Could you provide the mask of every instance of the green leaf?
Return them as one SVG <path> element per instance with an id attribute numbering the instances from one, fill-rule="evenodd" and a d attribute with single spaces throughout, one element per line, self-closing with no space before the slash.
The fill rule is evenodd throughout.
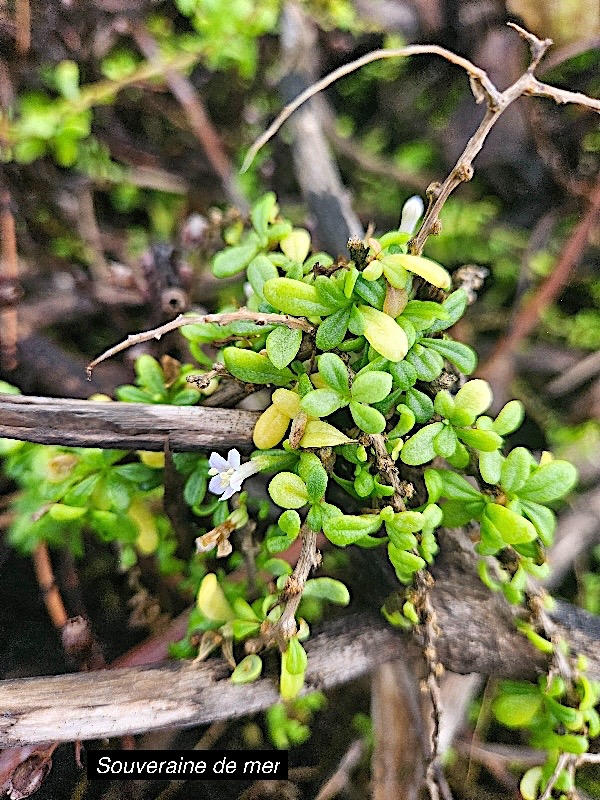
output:
<path id="1" fill-rule="evenodd" d="M 329 316 L 319 325 L 316 336 L 316 344 L 317 348 L 323 351 L 332 350 L 342 343 L 348 329 L 351 310 L 350 308 L 342 308 Z"/>
<path id="2" fill-rule="evenodd" d="M 408 319 L 403 316 L 399 316 L 396 320 L 396 322 L 402 329 L 406 335 L 409 351 L 411 347 L 412 348 L 416 341 L 417 337 L 417 332 L 413 324 Z"/>
<path id="3" fill-rule="evenodd" d="M 347 308 L 349 309 L 351 305 L 351 301 L 346 296 L 340 283 L 340 279 L 336 276 L 328 277 L 321 275 L 316 277 L 314 284 L 319 301 L 324 305 L 338 310 Z"/>
<path id="4" fill-rule="evenodd" d="M 268 192 L 252 206 L 250 217 L 254 228 L 258 235 L 262 238 L 266 237 L 269 223 L 278 214 L 278 208 L 276 200 L 276 196 L 274 192 Z"/>
<path id="5" fill-rule="evenodd" d="M 530 521 L 522 517 L 505 507 L 494 503 L 489 503 L 486 507 L 484 513 L 484 518 L 495 528 L 499 535 L 506 544 L 519 544 L 533 541 L 537 538 L 537 534 L 536 530 Z"/>
<path id="6" fill-rule="evenodd" d="M 327 488 L 328 478 L 327 473 L 320 460 L 314 453 L 302 453 L 300 459 L 298 470 L 300 476 L 306 485 L 309 501 L 312 503 L 318 503 L 323 497 Z"/>
<path id="7" fill-rule="evenodd" d="M 413 428 L 416 422 L 414 414 L 405 404 L 398 404 L 397 409 L 399 417 L 398 423 L 394 427 L 388 434 L 388 439 L 398 438 L 403 436 Z"/>
<path id="8" fill-rule="evenodd" d="M 344 362 L 339 356 L 329 353 L 325 353 L 318 358 L 318 368 L 319 372 L 330 387 L 344 397 L 349 397 L 350 392 L 349 387 L 349 377 L 347 368 Z"/>
<path id="9" fill-rule="evenodd" d="M 303 594 L 303 598 L 314 598 L 328 601 L 335 604 L 345 606 L 349 604 L 350 600 L 350 595 L 346 586 L 339 581 L 328 577 L 319 577 L 321 578 L 310 579 L 306 582 Z"/>
<path id="10" fill-rule="evenodd" d="M 542 543 L 548 548 L 553 542 L 553 537 L 556 527 L 556 517 L 553 511 L 545 506 L 531 501 L 521 500 L 521 506 L 523 514 L 531 521 L 535 528 Z"/>
<path id="11" fill-rule="evenodd" d="M 337 310 L 337 308 L 322 304 L 319 300 L 315 286 L 298 280 L 278 277 L 266 281 L 263 286 L 263 292 L 266 299 L 273 307 L 287 314 L 295 316 L 305 316 L 310 317 L 327 315 Z"/>
<path id="12" fill-rule="evenodd" d="M 292 674 L 287 668 L 289 647 L 287 651 L 281 654 L 280 694 L 283 700 L 292 700 L 298 695 L 304 684 L 304 673 Z"/>
<path id="13" fill-rule="evenodd" d="M 272 279 L 277 278 L 279 274 L 277 269 L 269 258 L 263 254 L 258 254 L 249 264 L 247 270 L 247 278 L 253 290 L 260 300 L 264 302 L 265 298 L 263 292 L 263 287 L 265 282 Z"/>
<path id="14" fill-rule="evenodd" d="M 187 504 L 193 507 L 203 502 L 207 489 L 207 480 L 205 472 L 197 469 L 190 476 L 186 482 L 184 489 L 184 499 Z"/>
<path id="15" fill-rule="evenodd" d="M 287 510 L 281 514 L 278 520 L 278 527 L 291 539 L 295 539 L 299 533 L 301 525 L 301 519 L 297 512 L 293 510 Z"/>
<path id="16" fill-rule="evenodd" d="M 474 371 L 477 365 L 477 354 L 472 348 L 465 344 L 448 339 L 437 339 L 423 338 L 420 343 L 431 350 L 435 351 L 441 356 L 456 366 L 463 374 L 468 375 Z"/>
<path id="17" fill-rule="evenodd" d="M 503 463 L 501 469 L 501 484 L 503 489 L 507 492 L 515 492 L 522 488 L 530 474 L 534 463 L 531 455 L 527 449 L 522 447 L 517 447 L 512 450 Z"/>
<path id="18" fill-rule="evenodd" d="M 405 391 L 414 386 L 417 379 L 417 376 L 415 368 L 405 360 L 389 365 L 389 371 L 392 376 L 394 386 L 400 390 Z"/>
<path id="19" fill-rule="evenodd" d="M 436 470 L 438 477 L 442 480 L 443 488 L 442 496 L 455 500 L 459 500 L 467 502 L 472 501 L 478 501 L 482 499 L 481 493 L 468 482 L 465 478 L 450 470 L 443 470 Z"/>
<path id="20" fill-rule="evenodd" d="M 274 503 L 284 508 L 293 509 L 297 509 L 307 504 L 308 500 L 308 493 L 307 488 L 304 482 L 299 476 L 289 472 L 282 472 L 273 477 L 269 485 L 268 491 Z"/>
<path id="21" fill-rule="evenodd" d="M 336 391 L 332 389 L 318 389 L 310 392 L 302 398 L 301 407 L 309 416 L 316 417 L 323 417 L 328 416 L 347 404 L 348 401 Z"/>
<path id="22" fill-rule="evenodd" d="M 268 334 L 266 341 L 266 348 L 268 356 L 274 366 L 278 369 L 282 369 L 288 365 L 295 357 L 300 347 L 302 340 L 302 334 L 301 330 L 278 326 Z"/>
<path id="23" fill-rule="evenodd" d="M 166 396 L 164 374 L 157 360 L 149 355 L 145 354 L 137 359 L 135 363 L 135 370 L 138 384 L 145 389 L 154 395 Z"/>
<path id="24" fill-rule="evenodd" d="M 352 516 L 354 515 L 338 515 L 324 520 L 323 527 L 323 531 L 328 539 L 335 545 L 342 547 L 355 543 L 364 537 L 377 532 L 380 528 L 382 523 L 380 518 L 376 515 Z"/>
<path id="25" fill-rule="evenodd" d="M 575 485 L 577 481 L 577 471 L 573 465 L 566 461 L 556 460 L 538 467 L 518 492 L 519 498 L 539 503 L 548 503 L 564 497 Z"/>
<path id="26" fill-rule="evenodd" d="M 359 274 L 354 285 L 354 293 L 371 306 L 381 311 L 385 302 L 386 290 L 383 284 L 385 281 L 367 281 Z"/>
<path id="27" fill-rule="evenodd" d="M 492 452 L 499 449 L 503 443 L 502 437 L 492 431 L 467 428 L 456 428 L 456 435 L 467 445 L 477 450 L 485 452 Z"/>
<path id="28" fill-rule="evenodd" d="M 467 382 L 458 392 L 454 398 L 456 410 L 451 419 L 452 423 L 458 425 L 469 425 L 473 423 L 477 416 L 484 413 L 491 404 L 493 399 L 491 390 L 489 385 L 486 381 L 479 379 L 475 379 Z"/>
<path id="29" fill-rule="evenodd" d="M 414 553 L 395 547 L 392 543 L 388 543 L 388 556 L 395 569 L 398 579 L 405 584 L 409 584 L 412 580 L 414 573 L 425 567 L 426 563 L 424 559 Z"/>
<path id="30" fill-rule="evenodd" d="M 402 264 L 400 260 L 403 256 L 400 254 L 386 254 L 380 261 L 386 278 L 392 287 L 398 289 L 402 289 L 406 287 L 409 277 L 406 269 Z"/>
<path id="31" fill-rule="evenodd" d="M 461 527 L 478 517 L 483 507 L 483 501 L 465 502 L 461 500 L 449 500 L 442 506 L 443 518 L 443 524 L 447 527 Z"/>
<path id="32" fill-rule="evenodd" d="M 378 371 L 362 371 L 354 379 L 351 389 L 351 394 L 353 399 L 361 403 L 373 404 L 382 400 L 390 393 L 392 386 L 392 376 L 386 372 Z"/>
<path id="33" fill-rule="evenodd" d="M 531 768 L 524 773 L 519 785 L 519 789 L 524 800 L 535 800 L 539 797 L 541 786 L 541 781 L 543 776 L 542 767 L 538 766 Z"/>
<path id="34" fill-rule="evenodd" d="M 434 447 L 434 441 L 444 428 L 444 423 L 437 422 L 426 426 L 416 433 L 405 442 L 400 453 L 401 460 L 406 464 L 413 466 L 420 465 L 432 460 L 436 454 Z"/>
<path id="35" fill-rule="evenodd" d="M 410 300 L 402 314 L 402 318 L 409 320 L 417 331 L 429 329 L 436 320 L 440 318 L 445 319 L 448 315 L 442 304 L 431 301 Z"/>
<path id="36" fill-rule="evenodd" d="M 499 413 L 492 425 L 492 429 L 497 433 L 504 436 L 513 432 L 519 428 L 524 418 L 524 406 L 519 400 L 513 400 L 506 404 Z"/>
<path id="37" fill-rule="evenodd" d="M 481 475 L 484 481 L 491 485 L 496 485 L 500 483 L 502 466 L 504 458 L 499 449 L 491 452 L 479 452 L 479 467 Z"/>
<path id="38" fill-rule="evenodd" d="M 251 350 L 233 347 L 226 347 L 223 351 L 224 363 L 230 373 L 235 377 L 247 383 L 262 384 L 272 384 L 278 386 L 284 386 L 293 380 L 293 374 L 288 368 L 278 369 L 273 365 L 268 357 L 257 353 Z"/>
<path id="39" fill-rule="evenodd" d="M 452 326 L 463 316 L 468 304 L 468 297 L 466 293 L 463 289 L 459 289 L 450 294 L 442 304 L 443 308 L 446 312 L 448 318 L 435 320 L 428 329 L 429 333 L 439 332 Z"/>
<path id="40" fill-rule="evenodd" d="M 406 405 L 413 413 L 417 422 L 421 423 L 425 423 L 433 416 L 434 410 L 433 401 L 428 396 L 416 389 L 411 388 L 406 391 Z"/>
<path id="41" fill-rule="evenodd" d="M 454 400 L 451 394 L 446 390 L 441 390 L 436 395 L 434 401 L 434 409 L 437 414 L 449 420 L 454 412 L 455 408 Z"/>
<path id="42" fill-rule="evenodd" d="M 288 649 L 286 652 L 286 668 L 289 673 L 293 675 L 299 675 L 304 673 L 306 669 L 308 661 L 306 653 L 302 645 L 295 636 L 289 640 Z"/>
<path id="43" fill-rule="evenodd" d="M 385 358 L 393 362 L 397 362 L 403 359 L 408 351 L 408 341 L 404 330 L 397 324 L 393 318 L 369 306 L 362 305 L 357 308 L 364 321 L 364 336 L 374 349 Z"/>
<path id="44" fill-rule="evenodd" d="M 300 443 L 301 447 L 306 448 L 332 447 L 339 445 L 350 443 L 352 440 L 336 428 L 328 423 L 318 420 L 311 420 L 307 423 L 305 431 Z"/>
<path id="45" fill-rule="evenodd" d="M 536 687 L 531 687 L 530 691 L 524 691 L 517 694 L 501 694 L 494 702 L 492 706 L 493 712 L 499 722 L 509 728 L 523 728 L 528 726 L 536 715 L 541 709 L 543 704 L 543 700 L 539 691 Z"/>
<path id="46" fill-rule="evenodd" d="M 250 654 L 243 659 L 236 667 L 232 674 L 230 679 L 232 683 L 239 685 L 254 682 L 259 678 L 262 671 L 262 659 L 256 654 Z M 246 638 L 237 636 L 236 638 Z"/>
<path id="47" fill-rule="evenodd" d="M 447 458 L 452 456 L 456 450 L 458 442 L 456 434 L 451 425 L 444 425 L 442 430 L 436 436 L 433 443 L 433 447 L 436 453 L 443 458 Z"/>
<path id="48" fill-rule="evenodd" d="M 259 248 L 255 237 L 249 237 L 247 242 L 241 245 L 229 248 L 217 253 L 213 261 L 212 269 L 214 276 L 221 279 L 232 277 L 243 271 L 257 254 Z"/>
<path id="49" fill-rule="evenodd" d="M 349 405 L 350 410 L 353 420 L 360 429 L 369 434 L 377 434 L 382 432 L 385 428 L 386 423 L 385 418 L 380 412 L 368 405 L 352 400 Z"/>
<path id="50" fill-rule="evenodd" d="M 414 367 L 419 380 L 430 382 L 436 379 L 442 372 L 444 365 L 442 356 L 435 352 L 417 343 L 411 348 L 406 357 L 406 361 Z"/>

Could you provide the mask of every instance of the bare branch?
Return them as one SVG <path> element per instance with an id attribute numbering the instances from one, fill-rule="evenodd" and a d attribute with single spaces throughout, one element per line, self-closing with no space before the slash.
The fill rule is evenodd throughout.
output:
<path id="1" fill-rule="evenodd" d="M 248 168 L 258 151 L 277 131 L 296 109 L 313 96 L 342 77 L 375 60 L 425 54 L 438 55 L 467 71 L 473 94 L 477 103 L 486 102 L 487 110 L 478 128 L 469 140 L 455 166 L 442 184 L 432 184 L 429 190 L 430 204 L 418 233 L 409 244 L 411 253 L 420 254 L 429 235 L 438 232 L 440 211 L 449 195 L 463 182 L 470 180 L 473 173 L 472 162 L 481 149 L 488 134 L 502 113 L 518 98 L 524 95 L 546 97 L 560 104 L 575 103 L 600 113 L 600 101 L 577 92 L 566 91 L 541 82 L 532 73 L 551 43 L 551 39 L 541 40 L 513 23 L 509 23 L 529 45 L 531 52 L 531 60 L 527 71 L 512 85 L 501 93 L 488 77 L 486 72 L 469 61 L 437 45 L 415 45 L 393 50 L 376 50 L 335 70 L 307 89 L 285 107 L 265 133 L 252 145 L 242 167 L 242 171 Z"/>
<path id="2" fill-rule="evenodd" d="M 341 78 L 374 61 L 390 58 L 407 57 L 413 55 L 431 54 L 440 56 L 464 69 L 472 79 L 480 85 L 483 93 L 493 100 L 500 94 L 484 71 L 468 60 L 437 45 L 413 45 L 402 48 L 396 49 L 378 49 L 340 67 L 309 87 L 295 98 L 292 102 L 288 103 L 269 127 L 254 143 L 249 150 L 240 172 L 245 172 L 249 167 L 260 150 L 275 134 L 286 120 L 306 101 Z"/>
<path id="3" fill-rule="evenodd" d="M 246 452 L 252 449 L 252 432 L 259 413 L 229 409 L 144 404 L 138 403 L 98 403 L 87 401 L 24 396 L 0 395 L 0 437 L 36 442 L 42 444 L 59 444 L 64 446 L 151 450 L 162 452 L 167 435 L 173 452 L 198 452 L 214 449 L 225 449 L 234 447 Z"/>
<path id="4" fill-rule="evenodd" d="M 163 335 L 187 325 L 210 323 L 225 325 L 238 321 L 252 321 L 258 325 L 281 325 L 302 330 L 306 332 L 312 332 L 315 327 L 303 318 L 298 318 L 287 315 L 253 312 L 243 307 L 234 312 L 216 314 L 194 315 L 180 315 L 174 319 L 152 330 L 130 335 L 125 340 L 110 348 L 97 358 L 90 362 L 87 369 L 89 378 L 93 370 L 99 363 L 134 345 L 154 339 L 159 340 Z"/>

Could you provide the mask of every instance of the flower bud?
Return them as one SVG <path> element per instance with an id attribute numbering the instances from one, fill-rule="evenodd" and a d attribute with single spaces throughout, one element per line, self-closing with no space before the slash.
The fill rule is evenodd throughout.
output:
<path id="1" fill-rule="evenodd" d="M 424 211 L 424 204 L 422 200 L 418 195 L 414 195 L 407 200 L 402 209 L 399 231 L 407 233 L 412 235 L 416 228 L 418 222 Z"/>

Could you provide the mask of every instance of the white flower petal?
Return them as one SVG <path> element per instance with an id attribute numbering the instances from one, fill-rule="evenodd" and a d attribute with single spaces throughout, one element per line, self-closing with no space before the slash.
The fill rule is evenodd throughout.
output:
<path id="1" fill-rule="evenodd" d="M 215 475 L 209 483 L 209 491 L 214 494 L 218 495 L 222 494 L 225 490 L 227 486 L 224 486 L 220 475 Z"/>
<path id="2" fill-rule="evenodd" d="M 239 451 L 236 449 L 231 449 L 228 454 L 228 458 L 227 461 L 230 467 L 236 470 L 240 468 L 241 459 Z"/>
<path id="3" fill-rule="evenodd" d="M 224 492 L 221 497 L 220 499 L 222 500 L 226 500 L 230 498 L 235 494 L 237 490 L 232 486 L 230 485 Z"/>
<path id="4" fill-rule="evenodd" d="M 209 458 L 209 464 L 211 468 L 216 469 L 220 472 L 229 469 L 230 465 L 220 454 L 216 452 L 212 452 Z"/>

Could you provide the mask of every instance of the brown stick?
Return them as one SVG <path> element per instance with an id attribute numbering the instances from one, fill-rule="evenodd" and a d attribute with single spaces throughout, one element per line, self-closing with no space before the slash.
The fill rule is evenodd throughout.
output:
<path id="1" fill-rule="evenodd" d="M 14 217 L 11 209 L 11 194 L 7 191 L 3 191 L 0 195 L 0 238 L 1 242 L 0 261 L 0 363 L 4 371 L 13 371 L 17 365 L 17 346 L 18 336 L 17 313 L 15 305 L 21 295 L 21 289 L 18 283 L 19 272 L 15 223 Z"/>
<path id="2" fill-rule="evenodd" d="M 554 269 L 516 315 L 508 334 L 499 340 L 489 358 L 477 372 L 482 376 L 491 375 L 507 353 L 513 352 L 519 344 L 534 328 L 542 312 L 558 297 L 581 258 L 586 247 L 590 233 L 597 222 L 600 211 L 600 175 L 599 175 L 584 216 L 574 230 L 567 242 Z"/>
<path id="3" fill-rule="evenodd" d="M 27 54 L 30 48 L 31 40 L 31 19 L 30 0 L 16 0 L 15 11 L 16 47 L 18 52 L 23 55 Z"/>
<path id="4" fill-rule="evenodd" d="M 41 542 L 34 551 L 32 556 L 35 574 L 39 585 L 48 614 L 54 626 L 60 630 L 64 628 L 68 621 L 69 617 L 66 611 L 62 598 L 55 581 L 54 573 L 50 559 L 48 549 L 46 543 Z"/>
<path id="5" fill-rule="evenodd" d="M 166 435 L 174 452 L 200 452 L 213 449 L 237 448 L 247 452 L 252 449 L 252 431 L 259 414 L 251 411 L 129 403 L 97 403 L 88 401 L 7 395 L 0 395 L 0 436 L 44 444 L 58 444 L 70 446 L 163 451 Z"/>
<path id="6" fill-rule="evenodd" d="M 204 105 L 189 80 L 176 70 L 168 68 L 165 72 L 166 81 L 171 92 L 181 105 L 186 116 L 190 127 L 203 148 L 213 168 L 222 182 L 228 201 L 245 213 L 248 209 L 248 203 L 240 188 L 232 165 L 223 147 L 218 134 L 211 121 Z M 134 25 L 132 29 L 132 34 L 139 48 L 147 59 L 152 63 L 159 59 L 159 49 L 157 43 L 142 25 Z"/>

